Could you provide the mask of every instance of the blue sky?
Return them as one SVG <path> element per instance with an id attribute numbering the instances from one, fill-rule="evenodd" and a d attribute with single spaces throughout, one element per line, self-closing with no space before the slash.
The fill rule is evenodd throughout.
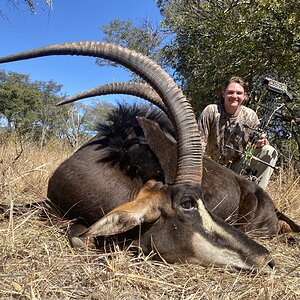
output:
<path id="1" fill-rule="evenodd" d="M 0 9 L 6 16 L 0 20 L 0 34 L 1 38 L 0 57 L 50 44 L 88 40 L 102 41 L 103 36 L 98 26 L 107 25 L 112 19 L 126 19 L 130 18 L 136 21 L 148 16 L 153 22 L 159 22 L 161 18 L 155 0 L 87 0 L 83 1 L 65 0 L 53 0 L 53 11 L 38 9 L 34 16 L 26 7 L 20 9 L 2 4 L 8 1 L 1 0 Z M 29 74 L 32 81 L 37 80 L 47 81 L 52 80 L 63 85 L 62 92 L 70 95 L 96 86 L 114 81 L 122 81 L 130 79 L 129 73 L 120 68 L 106 67 L 98 67 L 95 63 L 95 59 L 87 57 L 57 56 L 45 57 L 10 63 L 0 65 L 0 68 L 6 71 L 12 71 L 24 74 Z"/>

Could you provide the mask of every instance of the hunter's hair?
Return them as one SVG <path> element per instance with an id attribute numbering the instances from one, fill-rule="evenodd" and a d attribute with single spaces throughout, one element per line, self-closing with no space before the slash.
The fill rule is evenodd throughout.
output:
<path id="1" fill-rule="evenodd" d="M 232 83 L 237 83 L 241 85 L 244 89 L 246 92 L 246 87 L 247 87 L 245 82 L 244 79 L 238 76 L 233 76 L 229 78 L 225 83 L 224 90 L 226 90 L 227 86 Z"/>

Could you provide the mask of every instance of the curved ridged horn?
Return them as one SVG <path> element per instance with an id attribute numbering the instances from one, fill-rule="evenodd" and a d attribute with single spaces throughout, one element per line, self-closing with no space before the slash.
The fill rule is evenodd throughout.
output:
<path id="1" fill-rule="evenodd" d="M 147 82 L 153 87 L 162 98 L 173 121 L 176 130 L 178 134 L 178 166 L 175 183 L 192 182 L 202 182 L 202 159 L 203 153 L 201 147 L 200 136 L 194 113 L 190 104 L 172 78 L 158 65 L 148 58 L 139 53 L 119 46 L 98 42 L 73 42 L 75 43 L 56 44 L 27 51 L 1 58 L 0 63 L 8 62 L 52 55 L 68 55 L 89 56 L 107 59 L 120 64 L 141 76 Z"/>
<path id="2" fill-rule="evenodd" d="M 101 85 L 91 89 L 78 93 L 67 98 L 67 99 L 57 103 L 56 105 L 59 106 L 74 102 L 80 100 L 87 98 L 106 95 L 111 94 L 125 94 L 139 97 L 144 99 L 150 102 L 165 112 L 166 112 L 166 108 L 161 98 L 153 88 L 149 84 L 138 82 L 114 82 L 107 84 Z"/>

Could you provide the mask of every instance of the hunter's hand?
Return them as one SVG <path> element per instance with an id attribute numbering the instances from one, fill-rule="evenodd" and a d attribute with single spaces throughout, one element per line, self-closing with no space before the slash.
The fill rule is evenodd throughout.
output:
<path id="1" fill-rule="evenodd" d="M 257 147 L 255 148 L 260 148 L 264 146 L 269 144 L 268 140 L 267 139 L 266 134 L 263 133 L 258 140 L 255 145 Z"/>

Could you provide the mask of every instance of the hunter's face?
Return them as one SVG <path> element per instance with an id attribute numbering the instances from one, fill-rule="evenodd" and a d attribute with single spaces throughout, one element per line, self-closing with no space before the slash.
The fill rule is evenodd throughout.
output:
<path id="1" fill-rule="evenodd" d="M 238 83 L 233 82 L 228 85 L 226 89 L 222 94 L 224 99 L 224 103 L 225 109 L 227 113 L 232 114 L 236 112 L 246 98 L 246 93 L 243 87 Z"/>

